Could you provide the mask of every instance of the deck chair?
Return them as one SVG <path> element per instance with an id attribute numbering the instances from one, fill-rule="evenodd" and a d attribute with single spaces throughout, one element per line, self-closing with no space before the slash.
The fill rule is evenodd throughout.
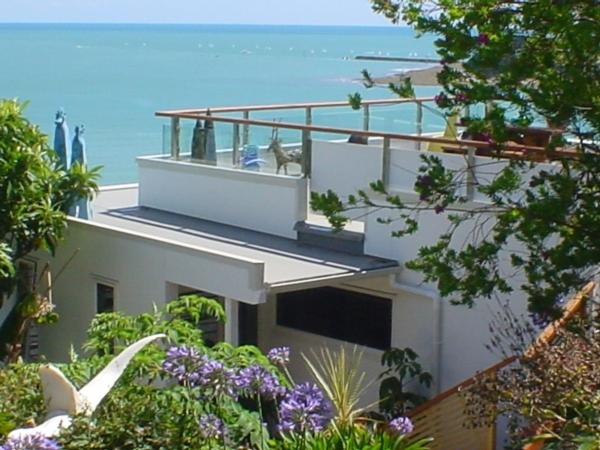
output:
<path id="1" fill-rule="evenodd" d="M 243 147 L 240 163 L 242 168 L 246 170 L 259 171 L 262 164 L 263 166 L 267 162 L 259 157 L 259 147 L 256 145 L 250 144 Z"/>
<path id="2" fill-rule="evenodd" d="M 459 120 L 459 114 L 457 113 L 448 117 L 447 120 L 446 127 L 442 136 L 443 138 L 456 140 L 459 137 L 457 131 L 457 125 L 456 125 Z M 431 142 L 427 146 L 426 150 L 430 152 L 442 152 L 444 148 L 458 148 L 458 145 L 447 144 L 443 144 Z"/>

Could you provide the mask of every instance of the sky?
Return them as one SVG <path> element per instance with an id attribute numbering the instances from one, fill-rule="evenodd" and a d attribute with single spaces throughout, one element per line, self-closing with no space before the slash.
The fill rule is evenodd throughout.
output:
<path id="1" fill-rule="evenodd" d="M 309 25 L 354 25 L 377 26 L 390 24 L 386 19 L 371 12 L 369 0 L 0 0 L 0 22 L 71 22 L 94 23 L 98 22 L 117 23 L 191 23 L 214 24 L 286 24 Z"/>

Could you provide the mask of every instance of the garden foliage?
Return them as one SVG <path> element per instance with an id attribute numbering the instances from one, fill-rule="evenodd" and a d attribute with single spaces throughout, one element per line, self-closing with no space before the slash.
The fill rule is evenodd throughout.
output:
<path id="1" fill-rule="evenodd" d="M 47 443 L 40 439 L 36 445 L 8 440 L 0 450 L 10 450 L 24 448 L 41 450 L 120 449 L 140 450 L 169 449 L 279 449 L 418 450 L 426 448 L 427 440 L 411 442 L 407 436 L 413 428 L 410 420 L 403 417 L 389 423 L 362 422 L 349 411 L 344 413 L 355 421 L 338 420 L 340 405 L 336 398 L 328 398 L 327 391 L 310 382 L 294 384 L 286 370 L 291 355 L 286 347 L 272 349 L 266 356 L 254 346 L 234 347 L 223 342 L 209 347 L 204 342 L 197 322 L 209 317 L 225 321 L 223 309 L 217 301 L 195 296 L 185 296 L 152 313 L 130 316 L 117 313 L 100 314 L 92 321 L 83 357 L 72 353 L 70 362 L 58 366 L 77 387 L 81 387 L 126 346 L 147 335 L 165 332 L 168 342 L 149 346 L 138 354 L 115 387 L 91 417 L 80 415 L 75 417 L 72 426 Z M 42 423 L 45 412 L 36 364 L 15 363 L 0 370 L 0 443 L 11 429 Z"/>
<path id="2" fill-rule="evenodd" d="M 68 171 L 60 166 L 55 152 L 49 147 L 46 136 L 23 116 L 24 105 L 12 100 L 0 100 L 0 304 L 13 293 L 18 278 L 17 261 L 35 250 L 46 249 L 52 252 L 63 235 L 67 224 L 67 210 L 79 198 L 90 198 L 97 187 L 98 169 L 90 169 L 75 163 Z M 45 298 L 48 292 L 35 292 L 19 300 L 20 304 L 11 322 L 13 328 L 0 334 L 0 357 L 8 350 L 9 359 L 15 360 L 20 352 L 20 345 L 29 322 L 46 320 L 48 315 L 37 313 L 46 306 Z"/>
<path id="3" fill-rule="evenodd" d="M 513 448 L 521 448 L 524 442 L 536 439 L 545 439 L 544 449 L 570 449 L 591 450 L 600 448 L 600 336 L 596 330 L 598 325 L 592 321 L 579 319 L 570 323 L 568 328 L 559 330 L 552 343 L 538 342 L 529 347 L 516 362 L 493 375 L 480 377 L 472 388 L 466 391 L 468 410 L 472 418 L 472 425 L 480 425 L 482 421 L 502 415 L 509 419 L 509 434 Z M 528 324 L 510 319 L 506 332 L 513 337 L 510 341 L 496 333 L 493 346 L 497 348 L 508 343 L 508 348 L 515 349 L 527 341 L 531 334 Z"/>

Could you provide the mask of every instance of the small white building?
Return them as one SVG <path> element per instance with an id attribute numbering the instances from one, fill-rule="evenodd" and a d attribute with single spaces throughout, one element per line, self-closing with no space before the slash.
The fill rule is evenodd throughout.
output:
<path id="1" fill-rule="evenodd" d="M 448 388 L 500 359 L 485 349 L 494 302 L 483 301 L 473 308 L 453 306 L 441 299 L 433 286 L 423 284 L 420 275 L 403 268 L 405 262 L 415 257 L 420 246 L 433 243 L 448 225 L 444 214 L 422 213 L 418 234 L 400 239 L 391 236 L 392 227 L 376 220 L 389 212 L 373 209 L 354 212 L 354 219 L 342 233 L 334 233 L 324 218 L 309 211 L 309 192 L 332 190 L 344 196 L 367 187 L 369 183 L 382 178 L 390 193 L 415 201 L 413 187 L 421 155 L 431 146 L 432 136 L 421 134 L 422 101 L 417 102 L 417 128 L 415 136 L 369 131 L 369 120 L 375 106 L 403 102 L 398 100 L 368 101 L 361 130 L 327 128 L 312 123 L 312 112 L 318 108 L 339 107 L 345 103 L 288 105 L 211 109 L 213 122 L 220 126 L 232 127 L 232 141 L 218 151 L 217 162 L 195 161 L 181 151 L 180 124 L 184 119 L 205 119 L 206 110 L 164 112 L 157 115 L 171 117 L 170 154 L 138 158 L 139 184 L 103 187 L 93 204 L 93 220 L 69 219 L 68 233 L 51 264 L 55 272 L 70 260 L 54 286 L 53 297 L 61 322 L 40 330 L 41 351 L 51 360 L 64 360 L 72 344 L 77 348 L 85 338 L 86 329 L 96 313 L 115 309 L 132 314 L 145 312 L 186 292 L 201 292 L 222 300 L 228 316 L 224 327 L 206 324 L 206 338 L 239 344 L 256 344 L 265 351 L 274 346 L 289 345 L 292 349 L 292 370 L 299 379 L 306 375 L 300 353 L 326 346 L 336 348 L 341 344 L 357 344 L 364 350 L 363 367 L 374 378 L 381 372 L 380 356 L 387 347 L 411 347 L 418 353 L 424 366 L 434 375 L 433 393 Z M 243 168 L 244 147 L 252 141 L 250 130 L 274 126 L 298 134 L 297 143 L 283 147 L 303 150 L 303 167 L 289 163 L 289 175 L 274 172 L 274 155 L 261 146 L 258 165 Z M 468 173 L 473 161 L 485 158 L 473 154 L 437 153 L 447 166 L 464 170 L 472 177 L 490 177 L 503 163 L 487 167 L 485 173 Z M 306 123 L 279 123 L 250 119 L 250 113 L 286 109 L 305 110 Z M 368 145 L 346 142 L 351 133 L 368 137 Z M 475 192 L 466 192 L 473 204 L 485 200 Z M 522 310 L 524 301 L 515 298 L 513 309 Z M 377 397 L 377 383 L 373 385 L 370 396 Z"/>

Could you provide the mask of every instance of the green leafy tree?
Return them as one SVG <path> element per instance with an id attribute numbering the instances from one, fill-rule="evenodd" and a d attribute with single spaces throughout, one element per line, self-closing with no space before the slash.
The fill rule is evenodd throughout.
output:
<path id="1" fill-rule="evenodd" d="M 23 116 L 24 105 L 12 100 L 0 100 L 0 302 L 9 297 L 15 288 L 18 277 L 17 261 L 40 248 L 54 251 L 67 226 L 67 212 L 71 204 L 79 197 L 91 197 L 97 186 L 98 168 L 89 170 L 84 166 L 75 163 L 68 171 L 59 167 L 56 155 L 48 145 L 46 136 Z M 7 332 L 6 342 L 0 341 L 0 354 L 4 351 L 5 344 L 9 344 L 9 353 L 13 360 L 18 354 L 28 320 L 44 320 L 38 312 L 43 309 L 45 293 L 34 293 L 19 299 L 15 315 L 10 322 L 12 329 Z"/>
<path id="2" fill-rule="evenodd" d="M 548 319 L 559 314 L 559 301 L 595 275 L 600 258 L 600 9 L 597 2 L 581 0 L 504 1 L 487 0 L 372 0 L 373 9 L 395 22 L 405 21 L 419 32 L 437 35 L 435 44 L 443 66 L 438 78 L 442 90 L 434 99 L 448 119 L 459 111 L 470 111 L 465 120 L 469 134 L 487 143 L 487 153 L 495 159 L 487 164 L 502 168 L 486 180 L 469 177 L 469 170 L 456 171 L 446 168 L 437 156 L 424 157 L 414 189 L 420 197 L 416 202 L 405 202 L 379 182 L 374 182 L 370 189 L 344 200 L 332 192 L 312 195 L 313 207 L 324 212 L 336 227 L 344 226 L 347 209 L 367 206 L 391 211 L 389 219 L 383 217 L 379 221 L 401 223 L 392 233 L 399 237 L 417 232 L 422 212 L 443 215 L 448 219 L 449 227 L 434 244 L 422 247 L 408 267 L 422 272 L 426 280 L 436 282 L 440 292 L 457 303 L 472 306 L 477 299 L 508 295 L 516 287 L 509 282 L 512 274 L 520 274 L 524 280 L 519 287 L 527 294 L 530 312 Z M 561 129 L 542 152 L 525 152 L 509 160 L 502 156 L 511 139 L 508 126 L 527 127 L 544 118 L 550 127 Z M 409 97 L 416 95 L 409 81 L 390 87 L 398 96 Z M 554 160 L 553 170 L 534 170 L 536 159 Z M 487 202 L 471 204 L 465 190 L 485 194 Z M 360 95 L 350 97 L 352 105 L 360 106 Z M 373 80 L 366 74 L 365 87 L 373 86 Z M 484 113 L 473 106 L 488 105 Z M 470 239 L 464 240 L 464 229 L 469 230 Z"/>
<path id="3" fill-rule="evenodd" d="M 431 386 L 432 376 L 429 372 L 425 371 L 418 361 L 418 354 L 413 350 L 409 348 L 392 348 L 387 350 L 382 354 L 381 363 L 386 368 L 380 376 L 381 382 L 379 391 L 380 401 L 380 410 L 387 418 L 392 418 L 404 415 L 411 409 L 425 402 L 428 398 L 411 391 L 409 387 L 413 387 L 420 385 L 428 388 Z"/>

